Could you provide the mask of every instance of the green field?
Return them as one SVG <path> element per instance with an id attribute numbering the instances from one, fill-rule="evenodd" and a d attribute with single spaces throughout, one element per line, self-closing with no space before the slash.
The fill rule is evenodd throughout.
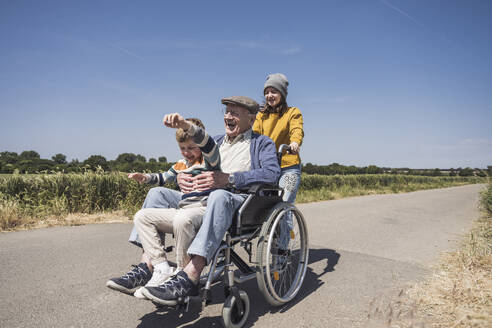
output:
<path id="1" fill-rule="evenodd" d="M 367 174 L 363 175 L 303 175 L 297 198 L 297 202 L 310 202 L 322 200 L 338 199 L 347 197 L 364 195 L 406 192 L 429 189 L 443 188 L 468 184 L 481 183 L 487 182 L 487 178 L 475 177 L 446 176 L 440 177 L 421 176 L 411 175 L 375 174 Z"/>
<path id="2" fill-rule="evenodd" d="M 50 174 L 32 174 L 28 175 L 16 174 L 0 175 L 0 230 L 6 230 L 34 226 L 41 220 L 48 218 L 55 219 L 57 224 L 64 224 L 64 217 L 72 213 L 95 213 L 119 211 L 130 218 L 141 206 L 147 192 L 153 186 L 141 185 L 129 179 L 122 173 L 88 173 Z M 485 183 L 487 179 L 476 177 L 435 177 L 381 174 L 332 176 L 303 174 L 297 200 L 299 202 L 306 202 L 335 199 L 351 196 L 381 193 L 393 193 L 477 183 Z"/>

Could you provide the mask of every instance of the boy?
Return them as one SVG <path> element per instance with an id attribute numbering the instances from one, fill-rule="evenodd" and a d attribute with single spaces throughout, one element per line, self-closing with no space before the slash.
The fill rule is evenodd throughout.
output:
<path id="1" fill-rule="evenodd" d="M 183 194 L 177 208 L 143 208 L 135 214 L 134 223 L 143 247 L 145 254 L 141 263 L 131 271 L 119 278 L 110 279 L 106 285 L 111 288 L 127 293 L 132 293 L 139 298 L 146 298 L 142 295 L 140 287 L 145 286 L 156 286 L 162 283 L 173 274 L 173 270 L 168 263 L 160 233 L 174 233 L 176 242 L 176 259 L 178 268 L 184 267 L 189 261 L 187 250 L 200 226 L 205 209 L 207 196 L 212 190 L 200 190 L 196 188 L 190 192 Z M 220 170 L 219 152 L 215 142 L 205 131 L 202 122 L 197 119 L 185 119 L 179 114 L 175 113 L 164 116 L 164 125 L 173 128 L 177 128 L 176 139 L 184 158 L 180 160 L 167 172 L 150 174 L 132 173 L 128 177 L 142 183 L 157 183 L 162 186 L 167 182 L 175 181 L 178 174 L 182 172 L 195 175 L 208 170 Z"/>

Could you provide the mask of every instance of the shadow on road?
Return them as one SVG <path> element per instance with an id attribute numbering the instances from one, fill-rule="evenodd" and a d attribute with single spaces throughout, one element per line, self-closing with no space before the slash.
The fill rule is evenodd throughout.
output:
<path id="1" fill-rule="evenodd" d="M 290 302 L 280 307 L 274 307 L 269 304 L 259 290 L 257 284 L 256 280 L 250 280 L 240 285 L 240 289 L 246 290 L 250 299 L 251 307 L 249 318 L 244 327 L 252 327 L 258 319 L 268 313 L 286 312 L 319 288 L 325 283 L 320 279 L 324 274 L 334 271 L 341 255 L 332 249 L 311 248 L 309 255 L 309 263 L 303 285 L 297 296 Z M 139 328 L 156 327 L 185 327 L 189 328 L 210 327 L 222 327 L 221 316 L 211 317 L 201 317 L 198 321 L 194 321 L 201 316 L 200 304 L 192 304 L 188 312 L 178 310 L 163 308 L 157 308 L 154 312 L 146 314 L 141 318 L 141 322 L 138 326 Z M 215 285 L 212 289 L 213 300 L 212 304 L 224 304 L 223 282 Z M 316 267 L 324 264 L 318 262 L 326 262 L 321 273 L 317 274 L 312 268 L 316 263 Z"/>

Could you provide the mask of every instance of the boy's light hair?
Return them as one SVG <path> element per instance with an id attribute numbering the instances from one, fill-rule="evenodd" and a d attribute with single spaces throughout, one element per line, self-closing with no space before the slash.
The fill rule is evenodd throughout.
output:
<path id="1" fill-rule="evenodd" d="M 191 140 L 191 136 L 186 132 L 183 129 L 179 128 L 176 132 L 176 140 L 181 143 L 184 142 Z M 204 125 L 203 124 L 200 119 L 194 118 L 187 118 L 186 120 L 203 129 L 205 129 Z"/>

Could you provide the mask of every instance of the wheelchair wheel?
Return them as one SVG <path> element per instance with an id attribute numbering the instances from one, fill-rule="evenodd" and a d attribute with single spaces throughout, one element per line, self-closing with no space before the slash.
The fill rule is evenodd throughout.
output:
<path id="1" fill-rule="evenodd" d="M 242 327 L 245 323 L 249 315 L 250 309 L 250 305 L 249 298 L 246 292 L 239 290 L 240 299 L 238 300 L 235 296 L 231 295 L 226 298 L 222 311 L 222 315 L 223 323 L 225 328 L 238 328 Z M 238 302 L 242 302 L 243 310 L 241 314 L 238 307 Z"/>
<path id="2" fill-rule="evenodd" d="M 299 291 L 304 279 L 308 262 L 308 237 L 306 224 L 301 212 L 294 205 L 284 202 L 276 205 L 271 211 L 268 219 L 263 225 L 260 233 L 257 250 L 257 259 L 259 267 L 257 271 L 257 281 L 259 288 L 268 302 L 272 305 L 277 306 L 284 304 L 294 298 Z"/>

